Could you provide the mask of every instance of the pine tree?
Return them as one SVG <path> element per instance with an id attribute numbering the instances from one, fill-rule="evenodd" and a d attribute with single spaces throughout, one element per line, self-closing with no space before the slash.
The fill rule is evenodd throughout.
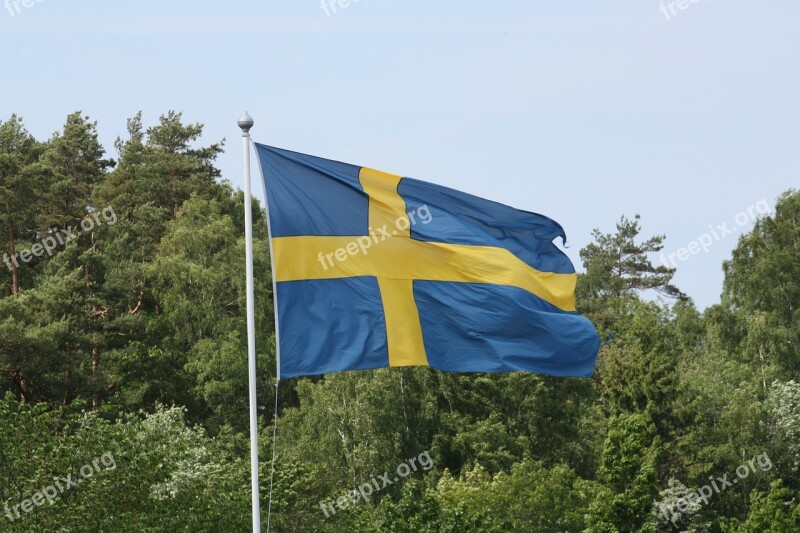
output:
<path id="1" fill-rule="evenodd" d="M 37 210 L 40 206 L 39 198 L 41 189 L 41 168 L 35 165 L 43 150 L 42 144 L 35 140 L 25 129 L 21 118 L 13 114 L 7 122 L 0 121 L 0 235 L 5 236 L 6 247 L 2 257 L 4 265 L 3 270 L 7 267 L 10 273 L 9 288 L 10 294 L 17 295 L 20 290 L 20 260 L 17 255 L 20 250 L 20 241 L 30 240 L 35 234 L 35 223 Z M 0 279 L 6 279 L 4 274 Z"/>

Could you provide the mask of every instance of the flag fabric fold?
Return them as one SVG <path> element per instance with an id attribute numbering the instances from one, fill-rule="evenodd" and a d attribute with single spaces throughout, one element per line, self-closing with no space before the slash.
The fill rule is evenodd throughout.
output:
<path id="1" fill-rule="evenodd" d="M 530 371 L 556 376 L 591 376 L 600 342 L 592 322 L 576 313 L 574 294 L 576 275 L 570 260 L 552 241 L 566 238 L 563 228 L 552 219 L 422 181 L 255 143 L 266 187 L 273 251 L 280 350 L 280 376 L 285 378 L 348 370 L 420 365 L 451 372 L 495 372 Z"/>

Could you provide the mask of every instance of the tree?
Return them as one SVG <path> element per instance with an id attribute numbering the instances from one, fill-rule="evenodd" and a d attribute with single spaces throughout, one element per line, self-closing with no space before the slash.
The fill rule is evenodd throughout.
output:
<path id="1" fill-rule="evenodd" d="M 653 518 L 651 514 L 654 488 L 657 477 L 656 465 L 661 441 L 655 434 L 655 429 L 651 422 L 643 414 L 625 414 L 611 418 L 601 461 L 601 479 L 610 491 L 600 493 L 599 497 L 592 503 L 589 514 L 589 532 L 620 531 L 651 531 L 653 527 Z"/>
<path id="2" fill-rule="evenodd" d="M 630 297 L 641 291 L 652 289 L 670 298 L 681 298 L 686 297 L 678 288 L 670 284 L 676 270 L 663 265 L 654 266 L 647 255 L 660 251 L 663 247 L 664 235 L 657 235 L 639 243 L 635 242 L 640 232 L 640 217 L 637 213 L 632 221 L 622 216 L 616 226 L 617 230 L 615 234 L 604 234 L 598 229 L 594 229 L 592 233 L 595 242 L 589 244 L 579 252 L 586 271 L 582 281 L 582 291 L 584 297 L 601 299 Z"/>
<path id="3" fill-rule="evenodd" d="M 41 206 L 39 200 L 42 189 L 41 176 L 41 166 L 35 165 L 43 150 L 43 145 L 34 139 L 25 129 L 21 118 L 13 114 L 7 122 L 0 121 L 0 229 L 7 245 L 3 255 L 3 270 L 6 266 L 10 272 L 9 290 L 12 295 L 18 295 L 20 288 L 20 261 L 17 255 L 20 238 L 30 240 L 34 236 L 37 212 Z"/>
<path id="4" fill-rule="evenodd" d="M 800 249 L 800 191 L 787 191 L 776 202 L 774 215 L 759 219 L 751 232 L 741 236 L 730 260 L 724 263 L 723 307 L 735 317 L 736 325 L 735 339 L 739 339 L 740 343 L 737 347 L 750 360 L 760 365 L 774 363 L 783 370 L 783 377 L 790 379 L 800 376 L 797 371 L 800 366 L 800 263 L 797 259 Z"/>
<path id="5" fill-rule="evenodd" d="M 592 501 L 602 489 L 598 483 L 581 479 L 573 470 L 563 464 L 548 468 L 540 462 L 527 459 L 514 465 L 508 473 L 500 473 L 492 478 L 480 468 L 464 472 L 457 481 L 446 471 L 436 486 L 436 494 L 441 508 L 455 514 L 461 514 L 476 521 L 481 520 L 501 531 L 535 531 L 540 532 L 584 531 L 586 526 L 586 515 Z"/>
<path id="6" fill-rule="evenodd" d="M 94 194 L 105 178 L 107 169 L 113 166 L 114 162 L 103 158 L 104 150 L 99 141 L 95 123 L 91 122 L 78 111 L 68 116 L 62 132 L 54 135 L 47 145 L 42 157 L 45 173 L 46 188 L 43 194 L 44 207 L 38 216 L 38 226 L 46 229 L 39 232 L 40 238 L 53 238 L 54 234 L 66 232 L 73 236 L 60 254 L 52 258 L 46 257 L 37 266 L 41 272 L 41 284 L 38 290 L 45 288 L 61 293 L 60 297 L 43 299 L 51 302 L 47 307 L 53 318 L 65 317 L 68 325 L 67 337 L 59 344 L 63 371 L 63 392 L 60 396 L 62 405 L 69 405 L 81 388 L 90 393 L 94 407 L 98 406 L 96 383 L 90 384 L 89 380 L 96 377 L 100 364 L 100 353 L 103 343 L 101 332 L 109 308 L 103 294 L 106 263 L 99 247 L 99 225 L 116 221 L 104 215 L 93 202 Z"/>
<path id="7" fill-rule="evenodd" d="M 800 383 L 793 381 L 786 383 L 775 381 L 771 387 L 768 402 L 774 426 L 773 430 L 778 452 L 785 457 L 785 468 L 800 472 Z"/>
<path id="8" fill-rule="evenodd" d="M 161 211 L 166 219 L 174 219 L 183 203 L 194 194 L 202 198 L 224 200 L 227 195 L 227 188 L 216 182 L 220 175 L 213 163 L 222 151 L 222 142 L 203 147 L 192 147 L 202 136 L 203 126 L 199 124 L 182 124 L 182 114 L 171 111 L 160 117 L 157 125 L 143 131 L 141 112 L 128 121 L 129 140 L 117 139 L 115 145 L 119 153 L 120 161 L 117 170 L 110 174 L 105 185 L 98 193 L 104 203 L 114 206 L 122 216 L 128 217 L 138 206 L 149 205 Z"/>
<path id="9" fill-rule="evenodd" d="M 157 258 L 149 266 L 148 277 L 153 296 L 164 312 L 153 319 L 163 325 L 165 333 L 159 346 L 154 348 L 150 358 L 173 362 L 162 367 L 194 384 L 192 388 L 199 402 L 214 414 L 209 422 L 214 428 L 230 423 L 243 430 L 245 420 L 239 415 L 247 409 L 247 360 L 240 356 L 247 352 L 245 310 L 244 262 L 232 259 L 244 257 L 244 231 L 234 223 L 235 215 L 223 211 L 229 204 L 194 196 L 183 204 L 175 220 L 168 224 L 167 231 L 160 244 Z M 269 381 L 270 370 L 275 369 L 275 359 L 269 332 L 274 329 L 274 314 L 272 308 L 272 290 L 265 222 L 260 209 L 255 209 L 255 224 L 263 230 L 254 240 L 255 256 L 254 269 L 265 274 L 256 278 L 257 330 L 263 332 L 257 345 L 259 368 L 259 397 L 264 398 L 272 396 Z M 243 212 L 243 201 L 235 204 L 235 212 Z M 170 399 L 187 401 L 179 396 Z"/>
<path id="10" fill-rule="evenodd" d="M 726 533 L 781 533 L 800 530 L 800 502 L 792 498 L 791 491 L 783 486 L 780 481 L 774 481 L 767 494 L 754 490 L 750 495 L 750 511 L 745 521 L 741 522 L 735 519 L 723 521 L 722 531 Z"/>
<path id="11" fill-rule="evenodd" d="M 47 144 L 42 160 L 47 170 L 45 207 L 39 218 L 40 227 L 61 230 L 73 228 L 74 232 L 80 231 L 81 220 L 96 207 L 93 203 L 94 193 L 106 178 L 106 170 L 115 164 L 112 160 L 103 159 L 104 150 L 99 141 L 95 123 L 91 122 L 78 111 L 68 116 L 62 132 L 54 135 Z"/>

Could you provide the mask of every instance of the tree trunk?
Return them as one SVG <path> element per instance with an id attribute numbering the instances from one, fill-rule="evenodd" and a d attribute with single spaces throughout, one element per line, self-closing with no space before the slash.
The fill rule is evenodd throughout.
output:
<path id="1" fill-rule="evenodd" d="M 17 295 L 19 290 L 18 269 L 16 260 L 15 241 L 15 235 L 13 225 L 9 222 L 9 242 L 8 240 L 12 280 L 11 295 Z"/>
<path id="2" fill-rule="evenodd" d="M 92 352 L 92 368 L 91 366 L 92 377 L 95 379 L 99 365 L 99 355 L 97 347 L 93 347 Z M 99 402 L 97 393 L 96 388 L 96 381 L 95 384 L 94 389 L 92 396 L 92 405 L 94 410 L 97 410 L 99 406 Z"/>
<path id="3" fill-rule="evenodd" d="M 66 406 L 70 405 L 71 401 L 71 395 L 69 387 L 69 383 L 71 379 L 71 373 L 68 369 L 65 372 L 65 384 L 63 401 L 63 405 Z"/>
<path id="4" fill-rule="evenodd" d="M 29 399 L 25 389 L 26 385 L 26 380 L 23 374 L 18 374 L 18 384 L 20 391 L 20 401 L 23 403 L 29 403 Z"/>

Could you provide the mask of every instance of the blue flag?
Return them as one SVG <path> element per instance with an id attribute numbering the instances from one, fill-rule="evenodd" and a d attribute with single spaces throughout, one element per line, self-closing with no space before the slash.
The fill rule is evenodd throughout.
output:
<path id="1" fill-rule="evenodd" d="M 591 376 L 599 346 L 598 334 L 590 321 L 576 312 L 574 294 L 576 275 L 571 262 L 552 241 L 566 238 L 563 228 L 553 220 L 441 186 L 366 168 L 256 144 L 266 186 L 275 275 L 281 378 L 341 371 L 420 365 L 451 372 L 495 372 L 530 371 L 556 376 Z"/>

